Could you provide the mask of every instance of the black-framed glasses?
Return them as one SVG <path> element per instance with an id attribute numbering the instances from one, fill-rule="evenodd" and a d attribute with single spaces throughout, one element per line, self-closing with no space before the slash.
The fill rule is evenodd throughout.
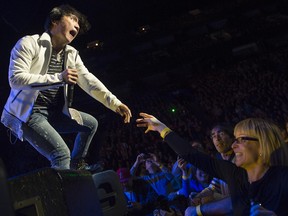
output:
<path id="1" fill-rule="evenodd" d="M 234 140 L 234 142 L 238 143 L 242 143 L 244 141 L 260 141 L 256 138 L 252 137 L 247 137 L 243 136 L 245 137 L 239 137 Z"/>

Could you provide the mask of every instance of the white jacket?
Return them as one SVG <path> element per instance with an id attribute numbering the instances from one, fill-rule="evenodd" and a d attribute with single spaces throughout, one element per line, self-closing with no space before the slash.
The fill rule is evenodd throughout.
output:
<path id="1" fill-rule="evenodd" d="M 69 110 L 77 114 L 77 111 L 68 109 L 67 94 L 67 84 L 64 83 L 61 74 L 47 74 L 47 72 L 52 52 L 52 47 L 50 35 L 46 32 L 41 35 L 26 36 L 20 39 L 11 51 L 9 70 L 9 82 L 11 89 L 10 94 L 6 103 L 1 117 L 1 121 L 4 125 L 12 130 L 17 135 L 19 139 L 23 140 L 21 126 L 23 122 L 27 122 L 30 116 L 36 99 L 40 90 L 48 89 L 54 86 L 64 86 L 64 90 L 65 104 L 62 111 L 69 116 Z M 84 91 L 110 109 L 115 111 L 122 102 L 106 88 L 103 83 L 87 70 L 82 61 L 76 49 L 69 45 L 67 45 L 64 54 L 64 68 L 77 68 L 78 78 L 77 83 Z"/>

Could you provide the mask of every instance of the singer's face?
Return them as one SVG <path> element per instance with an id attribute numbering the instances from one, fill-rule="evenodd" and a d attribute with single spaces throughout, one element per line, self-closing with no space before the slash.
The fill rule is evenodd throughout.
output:
<path id="1" fill-rule="evenodd" d="M 61 45 L 60 44 L 64 46 L 72 42 L 76 37 L 78 33 L 80 28 L 79 26 L 78 19 L 75 15 L 71 14 L 71 15 L 62 17 L 61 20 L 54 22 L 50 31 L 52 35 L 52 43 L 53 43 L 57 46 Z"/>

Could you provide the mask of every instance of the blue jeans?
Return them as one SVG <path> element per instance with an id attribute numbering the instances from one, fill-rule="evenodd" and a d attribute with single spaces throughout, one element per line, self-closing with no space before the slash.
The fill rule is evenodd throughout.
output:
<path id="1" fill-rule="evenodd" d="M 92 139 L 96 132 L 98 125 L 98 121 L 92 116 L 86 113 L 80 112 L 80 114 L 83 120 L 83 125 L 79 125 L 76 121 L 70 118 L 61 112 L 59 111 L 35 110 L 30 117 L 27 123 L 23 123 L 22 126 L 24 137 L 36 150 L 50 161 L 52 168 L 59 169 L 70 169 L 70 160 L 77 161 L 86 156 Z M 69 148 L 63 139 L 60 135 L 60 133 L 76 133 L 77 133 L 74 143 L 73 149 L 71 154 Z"/>

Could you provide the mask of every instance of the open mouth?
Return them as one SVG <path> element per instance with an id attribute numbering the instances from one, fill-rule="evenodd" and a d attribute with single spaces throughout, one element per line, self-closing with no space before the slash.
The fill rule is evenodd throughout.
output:
<path id="1" fill-rule="evenodd" d="M 69 33 L 74 37 L 77 35 L 77 31 L 75 30 L 71 30 Z"/>

